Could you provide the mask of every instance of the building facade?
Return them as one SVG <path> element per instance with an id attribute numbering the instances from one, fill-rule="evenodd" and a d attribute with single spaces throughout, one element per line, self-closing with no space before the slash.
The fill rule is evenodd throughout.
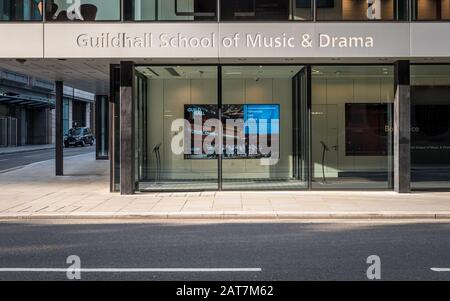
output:
<path id="1" fill-rule="evenodd" d="M 8 70 L 2 69 L 0 72 L 0 147 L 11 147 L 29 145 L 55 144 L 55 99 L 54 82 L 29 76 Z M 94 119 L 95 98 L 93 94 L 66 86 L 64 88 L 63 111 L 63 133 L 67 134 L 69 129 L 74 126 L 83 126 L 95 128 Z"/>
<path id="2" fill-rule="evenodd" d="M 64 121 L 63 84 L 96 94 L 96 114 L 98 157 L 109 157 L 111 164 L 111 190 L 127 194 L 139 191 L 267 190 L 379 189 L 406 192 L 419 189 L 450 189 L 450 71 L 450 0 L 111 0 L 45 1 L 2 1 L 0 7 L 0 40 L 9 42 L 0 48 L 0 66 L 19 72 L 24 69 L 56 82 L 56 124 L 60 126 Z M 7 40 L 12 33 L 16 39 Z"/>
<path id="3" fill-rule="evenodd" d="M 36 79 L 20 74 L 6 70 L 0 70 L 0 147 L 19 146 L 34 144 L 48 144 L 52 143 L 52 126 L 51 119 L 54 106 L 54 100 L 52 99 L 53 83 Z"/>

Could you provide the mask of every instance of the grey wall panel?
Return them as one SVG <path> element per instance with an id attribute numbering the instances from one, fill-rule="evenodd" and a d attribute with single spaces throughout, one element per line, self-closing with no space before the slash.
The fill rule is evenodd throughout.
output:
<path id="1" fill-rule="evenodd" d="M 44 25 L 41 23 L 28 24 L 22 23 L 0 23 L 0 58 L 43 58 L 43 50 L 44 44 L 43 29 Z"/>
<path id="2" fill-rule="evenodd" d="M 411 23 L 411 57 L 450 57 L 450 23 L 437 23 Z"/>

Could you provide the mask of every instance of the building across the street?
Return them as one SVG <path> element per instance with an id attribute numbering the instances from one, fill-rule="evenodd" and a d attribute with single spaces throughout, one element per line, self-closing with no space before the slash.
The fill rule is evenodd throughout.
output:
<path id="1" fill-rule="evenodd" d="M 0 147 L 51 144 L 55 143 L 55 99 L 54 82 L 29 76 L 4 69 L 0 69 Z M 69 129 L 75 126 L 85 127 L 89 127 L 93 124 L 94 112 L 94 103 L 95 99 L 94 94 L 65 86 L 64 88 L 63 111 L 63 130 L 64 134 L 68 133 Z"/>
<path id="2" fill-rule="evenodd" d="M 52 0 L 4 1 L 0 2 L 0 67 L 14 74 L 25 74 L 55 83 L 56 174 L 63 174 L 61 137 L 73 121 L 89 126 L 87 117 L 94 110 L 97 142 L 97 158 L 110 158 L 111 190 L 127 194 L 138 192 L 228 190 L 369 190 L 373 189 L 398 191 L 450 189 L 450 0 L 107 0 Z M 88 105 L 94 100 L 75 93 L 80 90 L 95 94 L 95 109 Z M 66 105 L 66 86 L 74 87 L 71 105 Z"/>

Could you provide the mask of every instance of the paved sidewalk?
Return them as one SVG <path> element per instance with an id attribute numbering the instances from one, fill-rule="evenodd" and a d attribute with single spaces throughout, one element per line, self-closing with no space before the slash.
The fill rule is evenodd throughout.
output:
<path id="1" fill-rule="evenodd" d="M 134 218 L 163 219 L 181 218 L 200 219 L 254 219 L 258 218 L 271 219 L 355 218 L 407 218 L 450 219 L 450 192 L 399 194 L 392 192 L 364 192 L 336 191 L 320 192 L 316 191 L 294 192 L 211 192 L 185 193 L 149 193 L 124 196 L 109 192 L 109 161 L 95 161 L 94 153 L 65 158 L 65 169 L 67 176 L 55 178 L 53 160 L 35 163 L 18 170 L 0 174 L 0 219 L 53 218 Z"/>
<path id="2" fill-rule="evenodd" d="M 13 147 L 0 147 L 0 155 L 6 154 L 17 153 L 25 152 L 29 151 L 33 151 L 50 149 L 54 149 L 56 145 L 52 144 L 45 144 L 41 145 L 29 145 Z"/>

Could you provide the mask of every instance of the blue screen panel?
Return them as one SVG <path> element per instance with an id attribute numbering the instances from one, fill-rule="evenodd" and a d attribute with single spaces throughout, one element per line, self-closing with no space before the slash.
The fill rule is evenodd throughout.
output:
<path id="1" fill-rule="evenodd" d="M 264 134 L 266 135 L 279 134 L 279 129 L 280 109 L 279 105 L 275 104 L 257 104 L 253 105 L 244 105 L 244 119 L 247 123 L 249 119 L 253 119 L 256 123 L 257 127 L 246 127 L 245 131 L 247 135 L 248 134 Z M 267 132 L 262 132 L 264 128 L 260 128 L 261 120 L 265 120 L 267 123 Z M 272 126 L 272 120 L 277 120 L 274 122 L 274 126 Z"/>

